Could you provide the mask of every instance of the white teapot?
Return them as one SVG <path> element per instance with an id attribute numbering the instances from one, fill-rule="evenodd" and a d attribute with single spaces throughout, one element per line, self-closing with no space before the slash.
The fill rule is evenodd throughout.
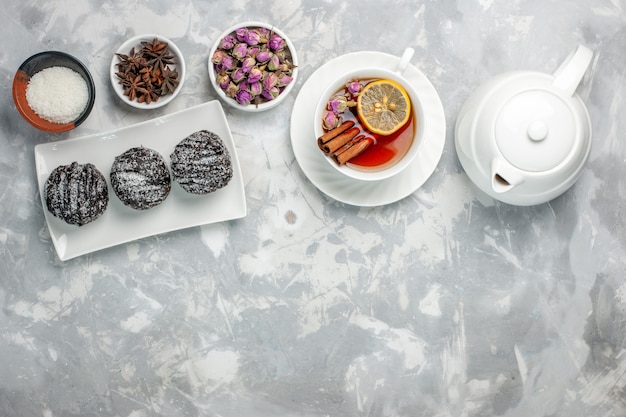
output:
<path id="1" fill-rule="evenodd" d="M 593 52 L 581 44 L 567 58 L 553 74 L 530 71 L 512 71 L 494 77 L 476 89 L 468 98 L 462 107 L 457 119 L 455 133 L 455 145 L 460 162 L 471 180 L 481 189 L 495 199 L 514 205 L 527 206 L 546 202 L 560 195 L 572 186 L 580 175 L 589 156 L 591 144 L 591 121 L 587 110 L 582 100 L 575 92 L 592 60 Z"/>

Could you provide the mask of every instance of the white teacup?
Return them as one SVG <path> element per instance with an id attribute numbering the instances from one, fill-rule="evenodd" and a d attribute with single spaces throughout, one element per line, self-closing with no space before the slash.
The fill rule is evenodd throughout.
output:
<path id="1" fill-rule="evenodd" d="M 418 153 L 423 132 L 423 109 L 417 92 L 412 84 L 402 75 L 414 53 L 413 48 L 407 48 L 403 54 L 395 70 L 373 67 L 367 67 L 351 71 L 340 75 L 330 83 L 322 95 L 317 105 L 314 120 L 314 127 L 315 137 L 318 138 L 325 133 L 322 122 L 328 101 L 336 92 L 340 90 L 350 81 L 354 79 L 364 80 L 381 79 L 387 79 L 397 82 L 406 90 L 410 99 L 415 125 L 414 137 L 406 153 L 392 165 L 386 164 L 379 168 L 373 167 L 367 168 L 348 163 L 339 165 L 329 156 L 323 155 L 330 165 L 341 173 L 354 179 L 370 181 L 380 180 L 392 177 L 402 171 L 413 162 Z"/>

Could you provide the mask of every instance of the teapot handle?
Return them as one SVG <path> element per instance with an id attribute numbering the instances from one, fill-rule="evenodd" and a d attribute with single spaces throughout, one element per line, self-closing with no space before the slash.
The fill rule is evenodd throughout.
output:
<path id="1" fill-rule="evenodd" d="M 565 60 L 554 73 L 554 86 L 564 91 L 569 96 L 573 96 L 589 65 L 593 56 L 593 52 L 588 48 L 582 45 L 579 45 L 576 50 L 570 53 Z"/>

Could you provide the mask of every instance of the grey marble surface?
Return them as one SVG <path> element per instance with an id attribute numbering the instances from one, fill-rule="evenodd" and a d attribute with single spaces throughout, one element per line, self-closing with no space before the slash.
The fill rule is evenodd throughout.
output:
<path id="1" fill-rule="evenodd" d="M 622 0 L 521 0 L 363 1 L 350 3 L 325 0 L 139 1 L 1 1 L 0 92 L 0 416 L 118 416 L 122 417 L 175 416 L 394 416 L 621 417 L 626 415 L 626 201 L 626 3 Z M 270 21 L 289 35 L 299 50 L 301 75 L 290 98 L 278 108 L 252 115 L 224 107 L 242 164 L 248 212 L 245 218 L 149 237 L 62 262 L 57 258 L 44 217 L 35 176 L 34 145 L 108 131 L 218 98 L 208 82 L 207 53 L 221 31 L 233 24 L 251 20 Z M 445 109 L 448 132 L 444 151 L 436 171 L 420 189 L 399 202 L 375 208 L 355 207 L 335 201 L 316 189 L 299 167 L 290 144 L 290 114 L 299 91 L 316 68 L 335 57 L 355 51 L 378 51 L 398 55 L 409 45 L 417 51 L 412 61 L 435 85 Z M 589 108 L 594 134 L 592 153 L 579 181 L 566 193 L 547 204 L 519 208 L 494 201 L 473 187 L 456 157 L 453 130 L 457 112 L 472 90 L 493 75 L 516 68 L 551 72 L 578 43 L 594 49 L 594 60 L 578 92 Z M 18 115 L 10 92 L 15 69 L 30 55 L 53 48 L 82 58 L 96 79 L 97 97 L 93 112 L 84 124 L 69 133 L 49 134 L 35 130 Z M 188 78 L 180 94 L 169 106 L 150 112 L 137 111 L 120 102 L 111 89 L 107 73 L 113 50 L 130 36 L 155 32 L 174 40 L 186 56 Z"/>

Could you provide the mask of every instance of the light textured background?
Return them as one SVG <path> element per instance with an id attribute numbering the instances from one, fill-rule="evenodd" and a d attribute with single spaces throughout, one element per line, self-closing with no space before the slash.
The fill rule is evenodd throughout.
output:
<path id="1" fill-rule="evenodd" d="M 328 0 L 138 1 L 1 1 L 0 102 L 0 416 L 167 416 L 258 417 L 385 416 L 623 417 L 626 413 L 626 117 L 626 5 L 623 0 L 467 0 L 417 1 L 413 0 L 341 2 Z M 291 97 L 279 107 L 259 115 L 225 109 L 243 167 L 249 214 L 243 219 L 151 237 L 63 262 L 58 261 L 48 234 L 36 184 L 33 148 L 37 144 L 111 130 L 217 98 L 208 81 L 208 50 L 224 28 L 248 20 L 262 20 L 280 27 L 298 47 L 301 75 Z M 446 112 L 448 135 L 441 163 L 425 185 L 404 200 L 379 208 L 357 208 L 329 199 L 309 182 L 294 159 L 289 136 L 290 112 L 299 90 L 318 66 L 344 53 L 369 50 L 400 54 L 409 45 L 417 51 L 412 62 L 426 74 L 438 90 Z M 531 207 L 515 207 L 493 201 L 472 186 L 455 156 L 453 127 L 459 108 L 473 89 L 493 75 L 516 68 L 551 72 L 579 42 L 595 50 L 594 60 L 578 92 L 589 107 L 594 133 L 592 154 L 580 180 L 569 192 L 549 203 Z M 48 49 L 64 50 L 84 60 L 95 79 L 98 99 L 88 121 L 70 133 L 48 134 L 32 129 L 17 113 L 10 94 L 14 71 L 29 55 Z M 107 76 L 112 52 L 131 35 L 155 32 L 173 39 L 185 54 L 189 75 L 179 97 L 167 107 L 147 113 L 127 107 L 114 96 Z"/>

